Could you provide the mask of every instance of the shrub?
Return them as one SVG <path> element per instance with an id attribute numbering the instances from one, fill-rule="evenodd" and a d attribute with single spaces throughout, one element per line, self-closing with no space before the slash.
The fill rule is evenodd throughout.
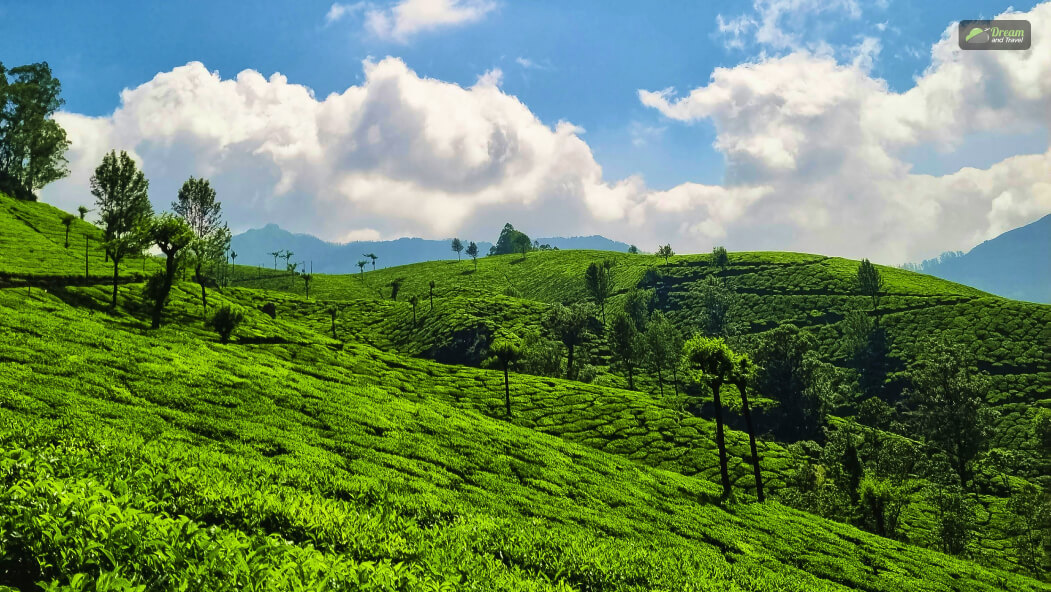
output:
<path id="1" fill-rule="evenodd" d="M 238 307 L 222 306 L 215 314 L 212 319 L 211 324 L 219 335 L 221 343 L 228 343 L 234 331 L 244 320 L 244 315 Z"/>
<path id="2" fill-rule="evenodd" d="M 262 306 L 260 310 L 265 314 L 269 315 L 272 319 L 276 319 L 277 312 L 276 305 L 272 302 L 268 302 Z"/>

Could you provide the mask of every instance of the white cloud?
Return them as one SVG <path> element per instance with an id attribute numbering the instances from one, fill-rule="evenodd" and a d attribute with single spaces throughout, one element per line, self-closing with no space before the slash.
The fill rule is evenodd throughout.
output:
<path id="1" fill-rule="evenodd" d="M 499 68 L 494 68 L 487 71 L 478 78 L 476 85 L 481 86 L 499 87 L 501 85 L 503 77 L 503 71 Z"/>
<path id="2" fill-rule="evenodd" d="M 850 65 L 805 50 L 714 71 L 708 84 L 678 99 L 671 89 L 638 92 L 642 103 L 679 122 L 711 119 L 717 131 L 715 146 L 727 157 L 727 187 L 771 187 L 771 196 L 739 218 L 738 233 L 770 238 L 769 247 L 798 249 L 876 258 L 888 262 L 922 258 L 948 249 L 967 248 L 1006 229 L 1026 223 L 1051 210 L 1051 153 L 1012 157 L 985 170 L 967 168 L 941 177 L 912 174 L 902 154 L 907 147 L 954 145 L 969 133 L 991 130 L 1020 133 L 1051 124 L 1051 53 L 1038 37 L 1029 52 L 959 51 L 953 24 L 934 47 L 932 63 L 913 88 L 901 94 L 890 91 L 882 80 L 871 78 L 867 71 L 879 43 L 862 40 Z M 1051 2 L 1010 18 L 1029 18 L 1036 30 L 1051 23 Z"/>
<path id="3" fill-rule="evenodd" d="M 538 69 L 541 67 L 531 60 L 527 58 L 521 57 L 517 57 L 515 61 L 524 69 Z"/>
<path id="4" fill-rule="evenodd" d="M 721 14 L 717 15 L 717 31 L 723 37 L 726 47 L 734 49 L 742 49 L 750 42 L 767 49 L 778 50 L 794 50 L 808 48 L 813 52 L 823 41 L 812 37 L 812 21 L 818 18 L 826 19 L 831 14 L 838 14 L 850 19 L 859 19 L 862 13 L 858 0 L 753 0 L 752 14 L 742 14 L 728 19 Z"/>
<path id="5" fill-rule="evenodd" d="M 365 14 L 365 28 L 378 37 L 399 42 L 405 42 L 414 35 L 433 30 L 477 22 L 497 7 L 493 0 L 400 0 L 391 6 L 384 8 L 369 7 Z"/>
<path id="6" fill-rule="evenodd" d="M 345 17 L 353 15 L 365 8 L 365 2 L 359 2 L 352 4 L 342 4 L 337 2 L 332 4 L 325 17 L 326 24 L 330 24 L 340 20 Z"/>
<path id="7" fill-rule="evenodd" d="M 366 241 L 377 241 L 382 240 L 382 235 L 378 230 L 370 228 L 353 229 L 342 236 L 340 242 L 345 243 L 349 242 Z"/>
<path id="8" fill-rule="evenodd" d="M 652 193 L 637 176 L 607 183 L 579 127 L 567 122 L 546 126 L 522 102 L 499 89 L 500 70 L 487 71 L 471 88 L 419 76 L 396 58 L 364 63 L 365 82 L 320 99 L 309 88 L 291 83 L 279 73 L 268 78 L 249 69 L 227 80 L 196 62 L 160 74 L 138 87 L 122 91 L 120 107 L 110 116 L 92 118 L 70 113 L 56 115 L 73 143 L 69 154 L 73 175 L 46 188 L 42 198 L 70 210 L 85 201 L 89 175 L 108 149 L 131 149 L 151 181 L 151 196 L 157 210 L 167 209 L 181 183 L 191 175 L 209 177 L 218 191 L 226 215 L 235 231 L 275 221 L 290 230 L 313 233 L 331 240 L 403 236 L 471 236 L 491 240 L 506 220 L 540 234 L 605 234 L 651 242 L 681 228 L 682 214 L 668 210 L 660 194 Z M 716 205 L 710 197 L 696 203 L 708 219 L 703 232 L 719 234 L 741 209 Z M 737 190 L 712 188 L 728 200 L 736 199 Z"/>

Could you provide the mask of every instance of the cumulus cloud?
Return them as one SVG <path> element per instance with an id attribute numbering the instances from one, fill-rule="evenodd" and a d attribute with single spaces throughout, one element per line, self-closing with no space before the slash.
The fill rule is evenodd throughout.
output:
<path id="1" fill-rule="evenodd" d="M 497 7 L 493 0 L 400 0 L 387 8 L 367 7 L 365 14 L 365 26 L 368 31 L 381 38 L 401 42 L 405 42 L 414 35 L 428 31 L 478 22 Z"/>
<path id="2" fill-rule="evenodd" d="M 353 15 L 365 8 L 365 2 L 359 2 L 352 4 L 344 4 L 336 2 L 332 4 L 329 10 L 326 14 L 325 19 L 326 24 L 330 24 L 340 20 L 348 16 Z"/>
<path id="3" fill-rule="evenodd" d="M 485 72 L 471 88 L 419 76 L 398 58 L 364 62 L 364 83 L 323 98 L 275 73 L 268 77 L 249 69 L 228 80 L 196 62 L 159 74 L 142 85 L 122 92 L 120 106 L 108 117 L 92 117 L 60 112 L 56 117 L 71 137 L 71 176 L 46 188 L 43 198 L 70 209 L 85 201 L 89 175 L 108 149 L 131 150 L 151 180 L 151 196 L 157 209 L 167 208 L 182 181 L 191 175 L 209 177 L 216 187 L 234 230 L 276 222 L 294 231 L 311 232 L 331 240 L 404 236 L 444 237 L 454 234 L 492 239 L 506 220 L 538 233 L 579 234 L 601 232 L 626 238 L 643 233 L 656 244 L 657 232 L 677 230 L 680 213 L 671 213 L 638 177 L 607 183 L 583 136 L 584 130 L 566 121 L 546 126 L 522 102 L 500 90 L 500 70 Z M 718 235 L 740 209 L 715 207 L 710 199 L 698 201 L 710 219 L 704 230 Z M 733 200 L 735 191 L 725 190 L 726 199 Z"/>
<path id="4" fill-rule="evenodd" d="M 774 50 L 795 50 L 807 48 L 814 52 L 821 42 L 806 33 L 811 30 L 810 24 L 817 18 L 823 18 L 831 15 L 844 16 L 850 19 L 859 19 L 863 12 L 857 0 L 753 0 L 752 12 L 729 18 L 717 14 L 717 30 L 727 47 L 733 49 L 743 49 L 748 43 Z"/>
<path id="5" fill-rule="evenodd" d="M 1048 181 L 1051 176 L 1051 153 L 1012 157 L 985 170 L 968 168 L 940 177 L 912 174 L 902 152 L 909 147 L 954 146 L 970 132 L 1020 133 L 1051 124 L 1051 53 L 1038 38 L 1029 52 L 960 52 L 952 25 L 932 50 L 932 63 L 913 88 L 901 94 L 890 91 L 884 81 L 868 76 L 868 57 L 879 46 L 862 43 L 852 63 L 840 64 L 832 57 L 802 50 L 714 71 L 708 84 L 678 98 L 672 89 L 639 92 L 640 102 L 677 121 L 712 120 L 717 132 L 715 146 L 727 159 L 726 187 L 771 186 L 772 194 L 743 218 L 738 230 L 806 250 L 875 257 L 890 262 L 921 258 L 947 249 L 966 249 L 1009 228 L 1026 223 L 1051 210 Z M 1051 23 L 1051 4 L 1042 4 L 1025 14 L 1005 14 L 999 18 L 1029 18 L 1037 29 Z"/>

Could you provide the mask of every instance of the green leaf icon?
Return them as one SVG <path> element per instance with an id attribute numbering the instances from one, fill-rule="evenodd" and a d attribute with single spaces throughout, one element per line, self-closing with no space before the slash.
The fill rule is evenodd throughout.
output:
<path id="1" fill-rule="evenodd" d="M 985 31 L 977 27 L 970 30 L 965 39 L 965 41 L 969 41 L 976 36 L 981 34 Z"/>

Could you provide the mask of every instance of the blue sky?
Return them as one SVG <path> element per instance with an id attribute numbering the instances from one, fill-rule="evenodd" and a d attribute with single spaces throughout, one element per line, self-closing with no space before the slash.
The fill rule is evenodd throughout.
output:
<path id="1" fill-rule="evenodd" d="M 66 112 L 90 116 L 108 116 L 121 106 L 120 90 L 144 85 L 156 75 L 196 61 L 228 80 L 247 68 L 268 77 L 278 71 L 292 83 L 310 87 L 318 100 L 365 83 L 364 60 L 395 56 L 417 75 L 470 88 L 487 70 L 501 70 L 500 91 L 521 102 L 550 129 L 563 119 L 583 129 L 576 133 L 586 143 L 609 185 L 640 174 L 647 191 L 669 190 L 686 183 L 724 185 L 729 151 L 715 147 L 720 123 L 714 117 L 676 118 L 639 100 L 638 90 L 676 89 L 680 98 L 693 89 L 707 85 L 713 72 L 805 51 L 849 65 L 868 37 L 880 46 L 862 68 L 871 79 L 883 81 L 889 93 L 907 92 L 931 63 L 931 52 L 951 23 L 963 18 L 993 17 L 1009 7 L 1003 2 L 757 0 L 733 3 L 593 1 L 570 2 L 487 0 L 444 0 L 445 4 L 474 6 L 481 15 L 457 24 L 428 28 L 402 36 L 378 34 L 367 22 L 369 11 L 392 16 L 393 1 L 347 4 L 343 16 L 329 22 L 332 1 L 272 2 L 209 2 L 0 2 L 0 55 L 6 65 L 47 60 L 63 83 Z M 900 153 L 919 174 L 948 175 L 965 165 L 987 167 L 1013 155 L 1047 151 L 1046 127 L 1038 127 L 1018 135 L 979 129 L 963 150 L 938 151 L 918 142 Z M 760 40 L 755 34 L 760 22 L 779 6 L 786 11 L 772 25 L 791 40 L 788 44 Z M 745 23 L 745 32 L 736 39 L 719 23 Z M 379 233 L 424 232 L 409 224 L 382 229 Z M 980 144 L 1002 145 L 992 153 L 966 148 Z M 1017 11 L 1030 11 L 1035 2 L 1014 3 Z M 967 241 L 989 231 L 974 228 Z"/>

